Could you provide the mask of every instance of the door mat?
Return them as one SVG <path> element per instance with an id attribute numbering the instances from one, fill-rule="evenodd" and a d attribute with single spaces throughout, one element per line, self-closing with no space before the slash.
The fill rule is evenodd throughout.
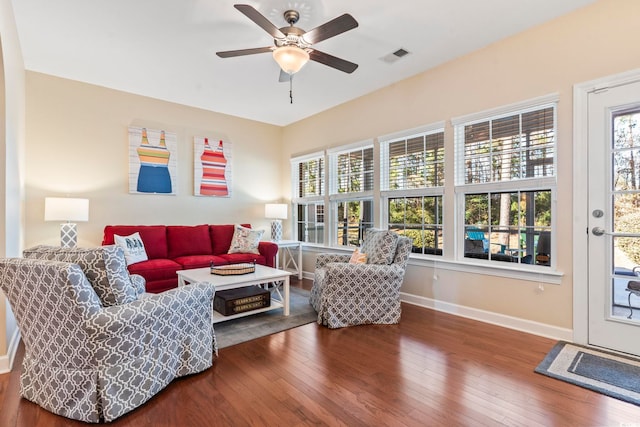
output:
<path id="1" fill-rule="evenodd" d="M 640 406 L 640 359 L 598 350 L 566 342 L 560 341 L 552 349 L 541 363 L 536 367 L 535 372 L 564 381 Z"/>

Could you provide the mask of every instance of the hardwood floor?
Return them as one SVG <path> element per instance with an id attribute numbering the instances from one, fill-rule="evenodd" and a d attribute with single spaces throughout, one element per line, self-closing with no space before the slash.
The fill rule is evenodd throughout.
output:
<path id="1" fill-rule="evenodd" d="M 532 371 L 556 342 L 548 339 L 405 304 L 400 325 L 386 326 L 362 326 L 330 330 L 314 323 L 221 350 L 218 360 L 212 368 L 200 374 L 176 380 L 143 406 L 110 424 L 115 427 L 130 426 L 306 426 L 310 425 L 353 426 L 497 425 L 524 426 L 619 426 L 640 425 L 640 407 L 537 374 Z M 23 351 L 21 346 L 13 373 L 0 375 L 0 427 L 66 426 L 85 425 L 52 414 L 19 397 L 19 374 Z M 309 287 L 310 283 L 293 280 L 294 286 Z"/>

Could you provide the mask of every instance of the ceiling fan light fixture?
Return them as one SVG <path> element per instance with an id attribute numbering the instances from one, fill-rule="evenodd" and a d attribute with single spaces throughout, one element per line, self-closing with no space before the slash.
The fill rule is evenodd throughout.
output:
<path id="1" fill-rule="evenodd" d="M 294 45 L 287 45 L 276 48 L 273 52 L 273 57 L 284 72 L 291 75 L 296 73 L 309 61 L 310 57 L 309 53 L 306 50 Z"/>

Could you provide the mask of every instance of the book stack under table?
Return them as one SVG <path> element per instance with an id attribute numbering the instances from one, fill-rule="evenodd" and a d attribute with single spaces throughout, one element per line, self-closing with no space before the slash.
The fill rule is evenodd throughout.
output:
<path id="1" fill-rule="evenodd" d="M 269 293 L 270 302 L 260 302 L 261 307 L 242 312 L 236 312 L 225 316 L 214 308 L 213 313 L 213 323 L 226 321 L 239 317 L 256 314 L 262 312 L 282 309 L 282 314 L 288 317 L 290 313 L 290 272 L 261 265 L 255 265 L 255 272 L 244 274 L 223 275 L 213 274 L 210 267 L 195 269 L 181 270 L 177 272 L 179 286 L 186 286 L 190 283 L 207 282 L 215 286 L 216 296 L 223 295 L 225 291 L 238 289 L 258 287 Z M 256 300 L 250 300 L 244 304 L 257 304 Z M 246 310 L 251 307 L 242 307 Z"/>
<path id="2" fill-rule="evenodd" d="M 232 315 L 270 306 L 271 295 L 269 291 L 259 286 L 249 286 L 246 287 L 221 291 L 216 291 L 213 306 L 216 311 L 225 316 Z"/>

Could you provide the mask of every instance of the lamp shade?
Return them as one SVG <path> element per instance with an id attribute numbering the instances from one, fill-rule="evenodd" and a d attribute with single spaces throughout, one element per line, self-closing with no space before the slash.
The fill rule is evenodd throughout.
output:
<path id="1" fill-rule="evenodd" d="M 265 204 L 265 218 L 272 219 L 287 219 L 287 204 Z"/>
<path id="2" fill-rule="evenodd" d="M 287 205 L 279 203 L 267 203 L 264 207 L 264 217 L 272 219 L 287 219 Z"/>
<path id="3" fill-rule="evenodd" d="M 310 57 L 309 53 L 303 49 L 293 45 L 277 47 L 273 52 L 273 57 L 274 59 L 285 73 L 292 74 L 297 72 L 309 61 Z"/>
<path id="4" fill-rule="evenodd" d="M 45 221 L 88 221 L 89 209 L 89 199 L 73 198 L 63 198 L 45 197 Z"/>

